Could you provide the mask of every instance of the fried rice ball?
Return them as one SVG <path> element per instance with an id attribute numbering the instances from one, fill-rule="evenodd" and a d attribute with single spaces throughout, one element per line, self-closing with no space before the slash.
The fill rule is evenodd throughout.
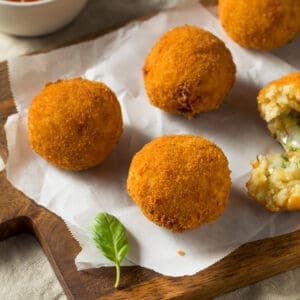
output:
<path id="1" fill-rule="evenodd" d="M 54 83 L 48 83 L 45 87 L 33 100 L 29 109 L 28 121 L 29 139 L 33 150 L 50 163 L 60 168 L 68 170 L 82 170 L 95 166 L 100 163 L 111 153 L 117 142 L 122 132 L 122 118 L 120 106 L 114 93 L 104 84 L 99 82 L 78 78 L 67 80 L 60 80 Z"/>
<path id="2" fill-rule="evenodd" d="M 198 136 L 188 135 L 171 135 L 157 138 L 144 146 L 140 151 L 136 153 L 132 160 L 127 181 L 127 190 L 134 202 L 138 205 L 145 216 L 152 222 L 176 232 L 183 232 L 184 230 L 196 228 L 202 224 L 214 221 L 221 215 L 224 209 L 227 204 L 231 185 L 230 174 L 227 159 L 221 149 L 207 139 Z"/>
<path id="3" fill-rule="evenodd" d="M 259 92 L 258 99 L 258 108 L 263 119 L 267 122 L 269 130 L 272 134 L 281 144 L 287 152 L 286 154 L 270 153 L 265 156 L 259 155 L 256 161 L 252 162 L 252 170 L 250 178 L 246 185 L 247 185 L 249 195 L 256 201 L 271 211 L 300 210 L 300 72 L 294 72 L 270 83 Z"/>
<path id="4" fill-rule="evenodd" d="M 300 210 L 300 153 L 294 152 L 289 152 L 285 154 L 271 153 L 265 156 L 258 156 L 257 160 L 252 162 L 253 169 L 249 180 L 247 183 L 248 193 L 254 200 L 263 206 L 268 210 L 273 211 L 285 211 Z"/>
<path id="5" fill-rule="evenodd" d="M 244 47 L 265 50 L 269 50 L 273 48 L 279 47 L 289 42 L 296 36 L 300 29 L 300 0 L 254 0 L 250 1 L 240 0 L 219 0 L 219 17 L 223 27 L 226 32 L 235 42 Z"/>
<path id="6" fill-rule="evenodd" d="M 143 70 L 144 81 L 147 94 L 152 105 L 158 107 L 167 112 L 181 114 L 189 118 L 195 117 L 198 113 L 217 109 L 234 84 L 236 68 L 230 52 L 222 41 L 211 33 L 197 27 L 185 25 L 173 29 L 165 33 L 156 43 L 146 58 Z"/>
<path id="7" fill-rule="evenodd" d="M 267 122 L 269 130 L 272 134 L 282 145 L 286 151 L 300 151 L 300 72 L 292 72 L 281 78 L 270 83 L 259 92 L 258 99 L 258 108 L 263 119 Z"/>

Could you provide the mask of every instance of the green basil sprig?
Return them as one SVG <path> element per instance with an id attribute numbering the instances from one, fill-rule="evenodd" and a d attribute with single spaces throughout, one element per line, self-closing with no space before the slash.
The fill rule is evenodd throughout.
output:
<path id="1" fill-rule="evenodd" d="M 99 213 L 95 218 L 91 226 L 92 233 L 94 241 L 97 247 L 103 254 L 107 258 L 115 263 L 116 271 L 116 279 L 114 287 L 117 288 L 120 282 L 120 267 L 121 263 L 125 257 L 129 250 L 129 244 L 125 228 L 121 222 L 115 217 L 107 213 Z"/>

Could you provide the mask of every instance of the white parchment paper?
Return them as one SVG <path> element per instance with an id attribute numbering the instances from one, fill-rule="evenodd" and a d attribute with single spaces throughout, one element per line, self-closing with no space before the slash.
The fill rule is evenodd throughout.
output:
<path id="1" fill-rule="evenodd" d="M 5 169 L 5 165 L 1 156 L 0 157 L 0 172 Z"/>
<path id="2" fill-rule="evenodd" d="M 137 264 L 171 276 L 191 275 L 218 261 L 239 246 L 251 240 L 277 235 L 298 229 L 300 214 L 296 212 L 276 214 L 268 212 L 247 198 L 244 185 L 249 175 L 250 163 L 258 153 L 281 150 L 269 133 L 264 122 L 260 119 L 256 107 L 256 96 L 260 88 L 268 82 L 292 71 L 293 67 L 271 54 L 243 49 L 229 40 L 222 30 L 217 19 L 196 1 L 183 1 L 182 6 L 163 12 L 145 22 L 136 22 L 95 40 L 44 54 L 25 57 L 14 58 L 9 61 L 10 82 L 18 110 L 17 114 L 10 116 L 5 127 L 8 141 L 9 157 L 7 164 L 7 177 L 13 185 L 35 201 L 51 210 L 63 218 L 74 236 L 80 243 L 82 250 L 75 260 L 79 269 L 110 265 L 92 243 L 89 228 L 90 223 L 98 211 L 105 211 L 113 214 L 123 222 L 128 232 L 131 248 L 125 264 Z M 215 222 L 181 234 L 176 234 L 157 226 L 146 219 L 127 195 L 125 186 L 129 164 L 134 153 L 153 138 L 165 134 L 179 134 L 190 133 L 204 136 L 217 143 L 223 150 L 229 159 L 233 182 L 229 204 L 220 218 Z M 80 76 L 90 79 L 103 81 L 113 89 L 121 103 L 124 122 L 124 132 L 118 145 L 109 158 L 97 168 L 82 172 L 69 172 L 60 170 L 50 165 L 32 151 L 27 138 L 27 110 L 33 97 L 41 90 L 47 81 Z M 232 52 L 237 68 L 237 80 L 231 92 L 219 110 L 202 114 L 194 120 L 187 120 L 181 116 L 167 114 L 149 104 L 144 90 L 141 69 L 146 55 L 158 38 L 168 29 L 183 24 L 197 25 L 206 29 L 223 39 Z M 176 251 L 181 249 L 185 252 L 186 256 L 179 256 Z"/>

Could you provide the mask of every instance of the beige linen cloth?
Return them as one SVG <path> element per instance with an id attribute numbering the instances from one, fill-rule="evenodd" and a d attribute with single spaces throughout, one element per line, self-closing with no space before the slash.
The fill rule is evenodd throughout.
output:
<path id="1" fill-rule="evenodd" d="M 39 245 L 34 238 L 28 235 L 21 235 L 0 243 L 0 299 L 7 300 L 13 300 L 58 299 L 67 299 L 47 259 L 43 253 Z M 10 57 L 32 52 L 42 48 L 50 48 L 77 37 L 108 28 L 114 25 L 123 23 L 128 20 L 151 13 L 166 7 L 175 5 L 180 0 L 116 0 L 112 1 L 108 0 L 89 0 L 88 5 L 78 18 L 70 25 L 57 33 L 40 38 L 18 38 L 5 35 L 0 33 L 0 60 L 4 60 Z M 267 299 L 274 300 L 290 299 L 293 300 L 300 299 L 300 269 L 296 269 L 224 295 L 217 298 L 219 300 L 233 300 L 237 299 L 248 300 L 263 300 Z"/>

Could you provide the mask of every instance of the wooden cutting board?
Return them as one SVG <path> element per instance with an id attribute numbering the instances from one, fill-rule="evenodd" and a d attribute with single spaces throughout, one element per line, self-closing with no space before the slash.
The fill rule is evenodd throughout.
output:
<path id="1" fill-rule="evenodd" d="M 33 234 L 40 243 L 69 299 L 118 299 L 208 299 L 274 275 L 300 266 L 300 231 L 295 232 L 281 236 L 245 244 L 217 263 L 193 276 L 186 276 L 174 278 L 163 276 L 141 267 L 122 267 L 122 275 L 121 286 L 118 290 L 113 288 L 115 272 L 112 267 L 77 272 L 74 262 L 74 259 L 80 250 L 80 246 L 72 237 L 62 219 L 46 209 L 36 204 L 18 191 L 7 181 L 5 171 L 0 173 L 0 241 L 14 235 L 24 232 Z M 8 79 L 7 63 L 3 61 L 0 65 L 0 154 L 6 161 L 7 155 L 6 139 L 3 127 L 8 116 L 16 112 Z M 87 36 L 72 42 L 74 43 L 95 39 L 108 31 Z"/>

